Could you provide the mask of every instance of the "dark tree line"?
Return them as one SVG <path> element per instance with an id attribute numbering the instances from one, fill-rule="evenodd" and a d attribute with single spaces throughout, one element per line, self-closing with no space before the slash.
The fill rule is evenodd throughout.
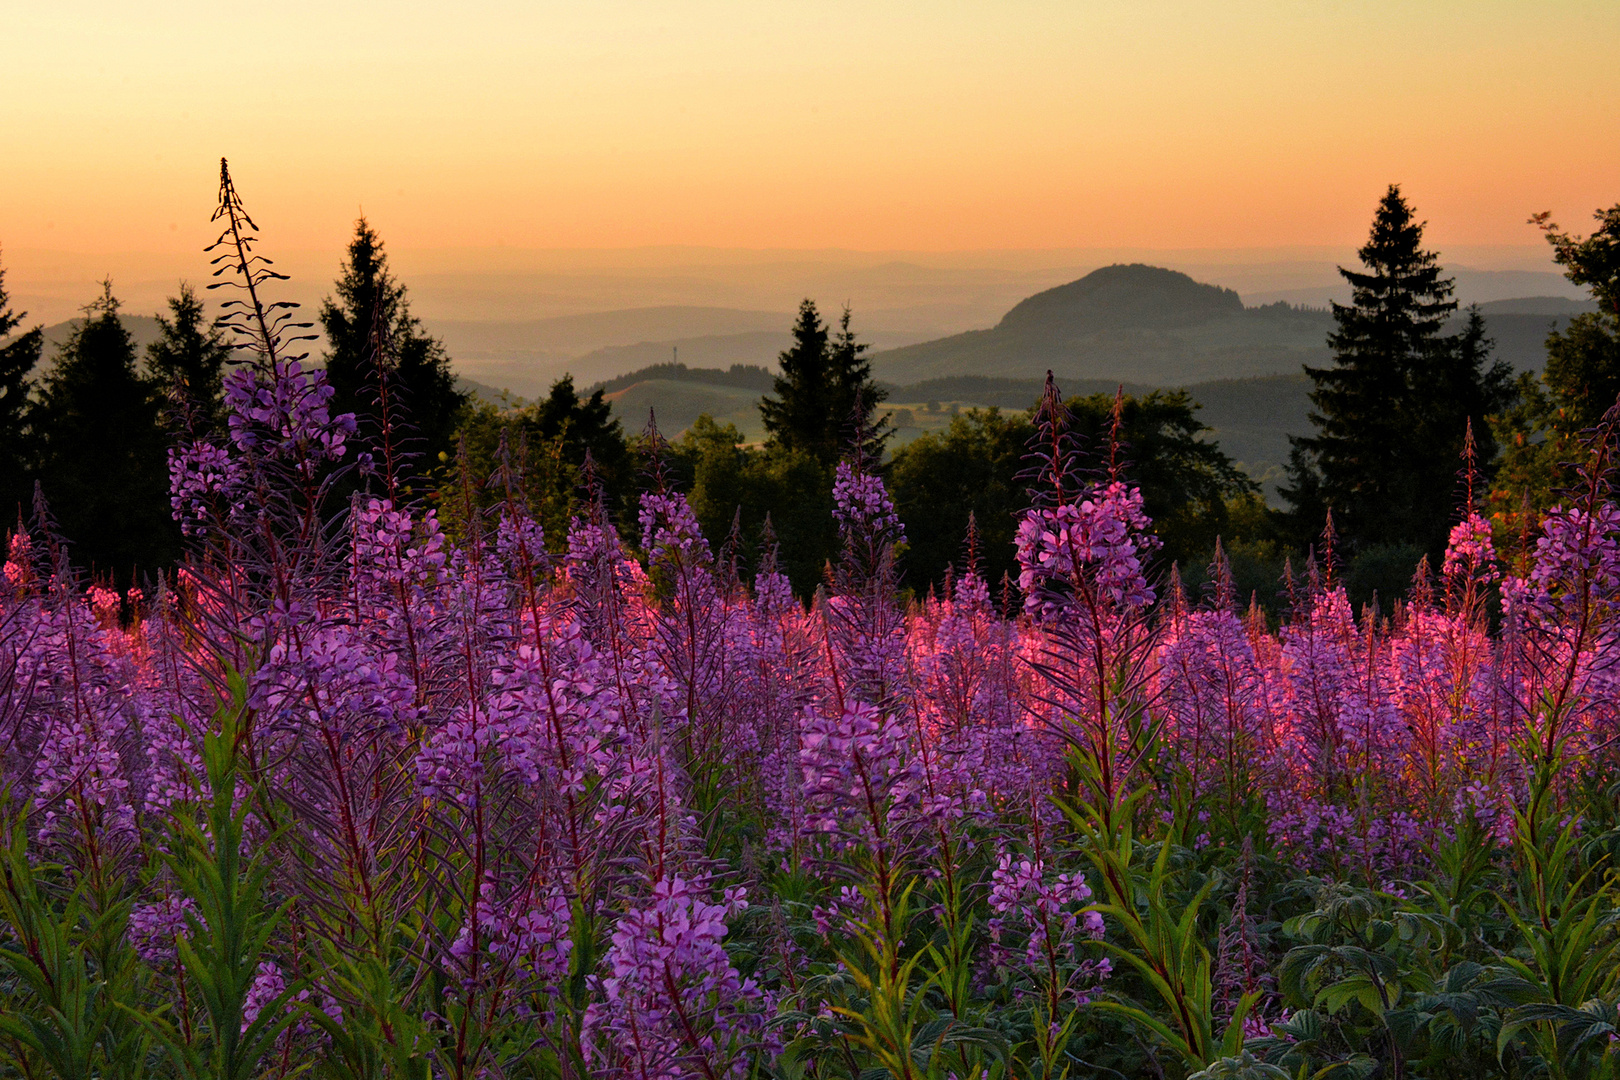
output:
<path id="1" fill-rule="evenodd" d="M 1185 391 L 1071 399 L 1067 404 L 1098 471 L 1110 461 L 1140 488 L 1169 563 L 1196 584 L 1219 538 L 1244 584 L 1273 595 L 1282 559 L 1316 543 L 1331 512 L 1342 562 L 1360 598 L 1398 591 L 1421 555 L 1437 557 L 1470 489 L 1505 528 L 1553 502 L 1580 434 L 1620 395 L 1620 208 L 1599 212 L 1597 231 L 1582 239 L 1536 217 L 1571 280 L 1591 289 L 1599 308 L 1549 337 L 1546 372 L 1513 380 L 1473 309 L 1455 331 L 1455 291 L 1410 204 L 1393 185 L 1379 203 L 1357 270 L 1340 269 L 1352 289 L 1351 303 L 1333 305 L 1332 364 L 1306 369 L 1313 383 L 1312 433 L 1294 438 L 1285 511 L 1268 511 L 1255 486 L 1210 439 Z M 969 520 L 975 523 L 981 567 L 993 581 L 1012 569 L 1010 540 L 1025 499 L 1021 474 L 1032 426 L 1027 412 L 974 409 L 890 454 L 884 394 L 846 308 L 833 327 L 807 298 L 760 409 L 768 438 L 749 446 L 735 427 L 702 417 L 668 449 L 667 460 L 713 543 L 728 543 L 744 568 L 775 560 L 803 596 L 814 591 L 839 547 L 830 496 L 838 461 L 855 451 L 886 474 L 908 531 L 902 558 L 910 587 L 926 590 L 962 561 Z M 43 490 L 59 533 L 74 540 L 76 561 L 123 585 L 172 559 L 180 540 L 168 516 L 165 453 L 176 438 L 222 437 L 222 383 L 230 352 L 195 293 L 183 284 L 159 320 L 159 338 L 139 357 L 108 285 L 52 358 L 44 358 L 42 332 L 9 306 L 1 267 L 0 348 L 0 492 L 8 514 L 31 514 L 35 484 Z M 505 498 L 518 498 L 545 524 L 552 546 L 562 547 L 570 519 L 596 499 L 632 542 L 643 453 L 663 440 L 625 433 L 602 387 L 583 393 L 565 376 L 539 401 L 516 407 L 472 403 L 457 387 L 444 346 L 424 331 L 373 227 L 361 218 L 320 316 L 335 411 L 357 414 L 363 443 L 389 442 L 411 497 L 429 494 L 452 529 Z M 376 483 L 358 470 L 348 482 L 351 494 Z M 1459 478 L 1471 444 L 1472 488 Z"/>
<path id="2" fill-rule="evenodd" d="M 231 350 L 195 292 L 183 282 L 158 319 L 158 336 L 141 355 L 119 315 L 120 305 L 108 281 L 54 354 L 46 359 L 41 327 L 17 334 L 27 314 L 11 310 L 0 267 L 0 339 L 16 334 L 0 347 L 0 497 L 10 520 L 35 518 L 35 489 L 43 495 L 48 527 L 70 542 L 74 561 L 96 578 L 125 588 L 169 564 L 179 553 L 180 535 L 170 515 L 167 453 L 179 439 L 226 438 L 222 390 Z M 376 436 L 385 380 L 405 456 L 429 459 L 450 447 L 467 396 L 456 388 L 445 351 L 410 314 L 404 286 L 393 279 L 376 232 L 361 218 L 334 292 L 320 310 L 331 347 L 325 358 L 337 393 L 333 407 L 358 414 L 363 434 Z M 355 491 L 370 481 L 357 475 Z"/>

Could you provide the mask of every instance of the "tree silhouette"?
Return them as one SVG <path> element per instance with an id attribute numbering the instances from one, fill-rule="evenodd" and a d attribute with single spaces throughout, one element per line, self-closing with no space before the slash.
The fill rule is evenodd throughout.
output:
<path id="1" fill-rule="evenodd" d="M 824 465 L 832 465 L 844 454 L 856 432 L 857 415 L 874 409 L 887 395 L 870 376 L 870 362 L 864 357 L 869 345 L 859 342 L 851 328 L 851 312 L 845 308 L 836 337 L 822 320 L 812 299 L 803 300 L 792 332 L 793 344 L 779 356 L 780 373 L 773 382 L 774 397 L 765 397 L 760 404 L 761 417 L 773 443 L 787 450 L 809 453 Z M 888 436 L 886 415 L 866 424 L 863 451 L 871 459 L 879 459 Z"/>
<path id="2" fill-rule="evenodd" d="M 1459 456 L 1470 420 L 1476 432 L 1486 429 L 1488 416 L 1506 406 L 1511 395 L 1506 365 L 1489 361 L 1489 344 L 1476 313 L 1461 336 L 1446 336 L 1443 329 L 1456 310 L 1452 279 L 1445 277 L 1435 254 L 1422 248 L 1423 227 L 1397 186 L 1391 185 L 1378 206 L 1368 241 L 1358 252 L 1365 271 L 1339 270 L 1352 287 L 1352 304 L 1332 306 L 1337 329 L 1328 339 L 1335 357 L 1330 368 L 1304 368 L 1312 381 L 1314 435 L 1294 438 L 1285 497 L 1292 503 L 1295 531 L 1302 540 L 1317 534 L 1330 508 L 1340 537 L 1353 550 L 1375 545 L 1414 543 L 1436 552 L 1443 546 L 1454 507 Z"/>
<path id="3" fill-rule="evenodd" d="M 189 284 L 181 283 L 178 295 L 168 299 L 169 316 L 158 315 L 159 337 L 147 346 L 147 368 L 159 391 L 170 395 L 184 409 L 171 409 L 170 429 L 177 432 L 192 429 L 200 434 L 217 431 L 222 423 L 222 388 L 224 367 L 232 351 L 222 332 L 210 321 L 205 320 L 203 304 Z"/>
<path id="4" fill-rule="evenodd" d="M 383 242 L 364 217 L 359 218 L 333 296 L 324 301 L 319 315 L 328 340 L 327 376 L 334 389 L 333 413 L 352 412 L 365 419 L 361 431 L 375 436 L 383 419 L 382 410 L 402 410 L 421 441 L 418 448 L 431 458 L 451 448 L 459 417 L 469 395 L 457 389 L 448 356 L 441 343 L 424 332 L 419 319 L 411 314 L 406 289 L 390 272 Z M 388 425 L 398 425 L 399 417 L 388 416 Z"/>
<path id="5" fill-rule="evenodd" d="M 118 303 L 107 281 L 102 296 L 85 308 L 85 316 L 60 349 L 30 414 L 30 427 L 40 455 L 36 471 L 60 529 L 75 545 L 75 562 L 88 567 L 96 576 L 110 576 L 122 587 L 173 558 L 178 548 L 178 531 L 170 516 L 164 435 L 159 423 L 160 401 L 155 386 L 137 372 L 135 344 L 118 315 Z"/>
<path id="6" fill-rule="evenodd" d="M 42 329 L 35 327 L 0 345 L 0 501 L 0 531 L 4 531 L 25 512 L 30 500 L 31 483 L 28 478 L 29 451 L 26 444 L 29 397 L 28 377 L 41 355 L 43 339 Z M 11 310 L 5 284 L 5 269 L 0 264 L 0 339 L 8 337 L 23 321 L 27 313 Z"/>

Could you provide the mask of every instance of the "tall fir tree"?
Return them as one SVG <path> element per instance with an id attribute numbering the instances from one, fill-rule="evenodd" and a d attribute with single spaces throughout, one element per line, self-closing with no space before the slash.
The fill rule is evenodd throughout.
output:
<path id="1" fill-rule="evenodd" d="M 861 449 L 867 460 L 880 461 L 886 444 L 892 435 L 887 414 L 878 414 L 877 409 L 887 397 L 887 391 L 878 385 L 871 375 L 871 361 L 865 356 L 871 345 L 858 341 L 851 327 L 852 312 L 846 304 L 842 312 L 838 332 L 829 341 L 830 418 L 837 422 L 841 417 L 844 428 L 841 444 L 845 449 L 857 435 L 862 441 Z"/>
<path id="2" fill-rule="evenodd" d="M 851 327 L 851 312 L 845 308 L 836 337 L 822 319 L 812 299 L 803 300 L 792 332 L 793 344 L 779 356 L 780 373 L 773 382 L 774 397 L 765 397 L 760 404 L 761 417 L 773 443 L 786 450 L 808 453 L 823 465 L 832 465 L 845 453 L 855 432 L 858 412 L 874 410 L 886 395 L 870 376 L 870 361 L 864 357 L 869 346 L 858 341 Z M 866 423 L 865 450 L 870 458 L 878 458 L 888 437 L 886 417 Z"/>
<path id="3" fill-rule="evenodd" d="M 29 416 L 29 426 L 39 454 L 36 471 L 60 531 L 73 545 L 74 563 L 123 587 L 160 568 L 177 554 L 180 536 L 170 516 L 165 436 L 160 423 L 160 396 L 155 386 L 138 372 L 135 344 L 118 315 L 118 304 L 108 283 L 60 349 Z"/>
<path id="4" fill-rule="evenodd" d="M 827 420 L 831 405 L 827 382 L 830 334 L 813 301 L 808 298 L 802 301 L 792 331 L 792 345 L 779 355 L 780 372 L 773 380 L 774 397 L 763 397 L 759 406 L 764 426 L 772 442 L 788 450 L 801 450 L 825 460 L 822 450 L 828 441 Z"/>
<path id="5" fill-rule="evenodd" d="M 1487 417 L 1507 406 L 1512 394 L 1506 365 L 1489 360 L 1490 346 L 1476 312 L 1460 336 L 1443 332 L 1457 309 L 1451 278 L 1446 278 L 1435 254 L 1422 248 L 1423 227 L 1397 186 L 1391 185 L 1377 208 L 1368 242 L 1358 252 L 1363 271 L 1339 270 L 1352 287 L 1352 304 L 1332 306 L 1337 329 L 1329 336 L 1333 366 L 1305 369 L 1312 381 L 1314 435 L 1294 438 L 1285 497 L 1292 503 L 1295 532 L 1302 541 L 1318 533 L 1330 509 L 1340 539 L 1352 550 L 1378 545 L 1414 544 L 1436 553 L 1442 548 L 1455 510 L 1459 457 L 1470 421 L 1477 433 L 1487 429 Z"/>
<path id="6" fill-rule="evenodd" d="M 1517 396 L 1512 367 L 1507 361 L 1494 357 L 1494 341 L 1488 336 L 1486 323 L 1477 306 L 1469 306 L 1461 331 L 1443 340 L 1428 362 L 1415 369 L 1411 378 L 1412 424 L 1408 434 L 1413 443 L 1411 462 L 1416 493 L 1412 509 L 1412 534 L 1407 538 L 1436 556 L 1442 551 L 1451 526 L 1459 519 L 1459 501 L 1466 498 L 1458 480 L 1470 431 L 1474 440 L 1470 453 L 1482 480 L 1488 483 L 1497 465 L 1500 450 L 1492 429 L 1493 419 L 1510 409 Z M 1477 492 L 1482 495 L 1487 485 L 1480 484 Z"/>
<path id="7" fill-rule="evenodd" d="M 233 352 L 222 332 L 206 319 L 203 304 L 189 284 L 181 282 L 178 295 L 168 299 L 169 315 L 157 315 L 159 337 L 147 345 L 147 371 L 159 391 L 167 396 L 170 406 L 166 411 L 166 427 L 177 436 L 190 431 L 200 435 L 218 431 L 223 423 L 222 389 L 225 364 Z"/>
<path id="8" fill-rule="evenodd" d="M 441 343 L 424 332 L 419 319 L 410 313 L 406 289 L 390 272 L 383 242 L 364 217 L 359 218 L 333 296 L 324 301 L 319 315 L 328 341 L 327 376 L 335 391 L 332 406 L 335 413 L 352 412 L 362 419 L 361 432 L 375 435 L 381 406 L 379 364 L 386 380 L 391 425 L 404 422 L 414 429 L 420 444 L 412 448 L 430 460 L 453 447 L 456 425 L 469 396 L 457 389 L 449 358 Z"/>
<path id="9" fill-rule="evenodd" d="M 40 358 L 43 342 L 42 328 L 35 327 L 0 344 L 0 535 L 6 533 L 21 516 L 27 517 L 32 483 L 29 476 L 30 455 L 28 443 L 29 376 Z M 5 268 L 0 264 L 0 342 L 12 335 L 25 319 L 27 313 L 12 310 L 5 286 Z"/>
<path id="10" fill-rule="evenodd" d="M 1598 228 L 1586 238 L 1564 233 L 1543 213 L 1530 220 L 1541 228 L 1571 283 L 1587 287 L 1598 310 L 1578 315 L 1546 338 L 1547 362 L 1539 376 L 1527 372 L 1519 378 L 1520 403 L 1498 426 L 1497 434 L 1504 446 L 1504 459 L 1490 498 L 1494 517 L 1505 530 L 1517 535 L 1525 524 L 1517 516 L 1526 505 L 1534 515 L 1552 505 L 1573 476 L 1571 465 L 1580 459 L 1579 433 L 1593 426 L 1620 400 L 1620 205 L 1595 212 Z"/>

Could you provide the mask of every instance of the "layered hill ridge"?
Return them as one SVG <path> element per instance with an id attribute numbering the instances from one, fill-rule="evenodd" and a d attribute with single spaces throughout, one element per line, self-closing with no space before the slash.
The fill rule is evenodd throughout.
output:
<path id="1" fill-rule="evenodd" d="M 1166 384 L 1298 371 L 1300 363 L 1320 363 L 1326 356 L 1326 335 L 1332 320 L 1327 312 L 1278 304 L 1246 309 L 1236 291 L 1198 282 L 1183 272 L 1141 264 L 1117 264 L 1099 269 L 1075 281 L 1035 294 L 1011 308 L 996 326 L 874 354 L 874 373 L 891 382 L 908 382 L 951 375 L 988 374 L 1004 377 L 1037 377 L 1049 368 L 1073 378 Z"/>
<path id="2" fill-rule="evenodd" d="M 1245 311 L 1239 295 L 1231 289 L 1199 283 L 1184 273 L 1139 263 L 1108 265 L 1074 281 L 1034 294 L 1011 308 L 994 329 L 1009 334 L 1033 334 L 1074 338 L 1101 331 L 1120 329 L 1166 329 L 1194 325 Z"/>

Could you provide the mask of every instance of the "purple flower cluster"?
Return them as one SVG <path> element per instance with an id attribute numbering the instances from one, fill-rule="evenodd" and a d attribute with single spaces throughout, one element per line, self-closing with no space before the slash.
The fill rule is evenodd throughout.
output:
<path id="1" fill-rule="evenodd" d="M 348 440 L 356 433 L 356 423 L 353 414 L 330 415 L 330 402 L 335 392 L 322 369 L 305 369 L 299 361 L 276 362 L 266 371 L 250 365 L 240 365 L 227 374 L 223 385 L 231 440 L 239 452 L 260 451 L 270 456 L 297 462 L 301 468 L 312 468 L 313 460 L 341 460 Z"/>
<path id="2" fill-rule="evenodd" d="M 128 935 L 139 956 L 146 962 L 161 969 L 172 969 L 178 961 L 176 940 L 189 936 L 190 921 L 199 919 L 193 901 L 188 897 L 169 896 L 151 904 L 139 904 L 132 908 L 128 923 Z"/>
<path id="3" fill-rule="evenodd" d="M 1147 581 L 1145 561 L 1155 547 L 1154 539 L 1145 533 L 1150 523 L 1143 511 L 1141 492 L 1114 481 L 1079 501 L 1033 508 L 1024 515 L 1016 536 L 1016 554 L 1021 571 L 1019 581 L 1029 611 L 1052 615 L 1055 608 L 1072 602 L 1077 594 L 1092 594 L 1099 603 L 1138 609 L 1152 603 L 1155 595 Z"/>
<path id="4" fill-rule="evenodd" d="M 837 467 L 833 489 L 835 516 L 843 533 L 879 536 L 891 543 L 901 543 L 905 540 L 904 528 L 888 492 L 880 477 L 865 472 L 847 462 L 840 462 Z"/>
<path id="5" fill-rule="evenodd" d="M 742 888 L 727 889 L 720 904 L 710 902 L 701 883 L 676 876 L 655 881 L 645 904 L 624 914 L 615 927 L 606 960 L 608 973 L 598 979 L 602 998 L 584 1014 L 585 1043 L 597 1065 L 624 1069 L 634 1076 L 664 1078 L 743 1076 L 748 1072 L 748 1050 L 763 1039 L 766 999 L 757 984 L 740 977 L 724 947 L 728 921 L 748 908 Z"/>

